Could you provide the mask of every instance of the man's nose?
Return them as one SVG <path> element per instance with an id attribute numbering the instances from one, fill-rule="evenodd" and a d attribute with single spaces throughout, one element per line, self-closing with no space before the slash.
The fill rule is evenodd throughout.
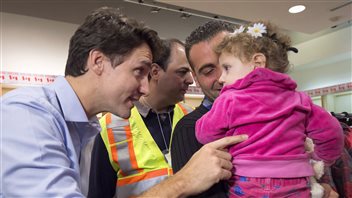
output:
<path id="1" fill-rule="evenodd" d="M 139 91 L 142 95 L 147 95 L 149 92 L 149 83 L 147 75 L 146 77 L 144 77 L 141 81 L 141 83 Z"/>
<path id="2" fill-rule="evenodd" d="M 187 83 L 188 85 L 193 84 L 193 76 L 192 78 L 191 72 L 188 72 L 186 75 L 185 81 L 186 85 Z"/>

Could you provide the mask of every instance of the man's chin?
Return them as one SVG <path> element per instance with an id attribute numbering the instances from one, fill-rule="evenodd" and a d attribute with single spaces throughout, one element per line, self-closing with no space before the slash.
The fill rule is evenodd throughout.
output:
<path id="1" fill-rule="evenodd" d="M 180 102 L 184 101 L 185 97 L 183 94 L 181 97 L 179 97 L 176 99 L 175 100 L 173 103 L 174 104 L 176 104 Z"/>
<path id="2" fill-rule="evenodd" d="M 124 113 L 120 115 L 117 115 L 120 117 L 124 119 L 128 119 L 131 115 L 131 112 L 127 112 L 129 113 Z"/>
<path id="3" fill-rule="evenodd" d="M 116 115 L 124 119 L 128 119 L 131 115 L 131 109 L 134 107 L 132 106 L 131 108 L 127 108 L 119 111 L 117 111 L 115 115 Z"/>
<path id="4" fill-rule="evenodd" d="M 211 93 L 211 95 L 206 95 L 206 96 L 209 100 L 213 102 L 218 96 L 219 96 L 220 92 L 215 92 Z"/>

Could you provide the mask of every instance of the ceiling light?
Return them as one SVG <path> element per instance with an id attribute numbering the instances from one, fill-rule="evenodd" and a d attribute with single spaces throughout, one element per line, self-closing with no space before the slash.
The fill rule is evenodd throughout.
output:
<path id="1" fill-rule="evenodd" d="M 306 7 L 303 5 L 295 5 L 297 6 L 292 6 L 289 10 L 290 13 L 294 14 L 299 13 L 305 10 Z"/>
<path id="2" fill-rule="evenodd" d="M 159 12 L 161 9 L 156 7 L 152 7 L 150 11 L 150 13 L 154 14 Z"/>
<path id="3" fill-rule="evenodd" d="M 241 25 L 248 22 L 242 20 L 234 19 L 226 19 L 226 17 L 220 16 L 210 16 L 203 14 L 195 12 L 186 12 L 184 8 L 172 8 L 161 5 L 157 5 L 154 3 L 148 3 L 153 1 L 137 0 L 122 0 L 125 2 L 142 5 L 145 6 L 153 8 L 153 7 L 160 8 L 160 10 L 170 11 L 172 12 L 181 13 L 185 13 L 180 16 L 181 18 L 186 19 L 190 17 L 191 16 L 206 18 L 206 19 L 219 20 L 233 24 Z"/>
<path id="4" fill-rule="evenodd" d="M 186 19 L 190 17 L 191 15 L 190 14 L 182 13 L 180 17 L 183 19 Z"/>

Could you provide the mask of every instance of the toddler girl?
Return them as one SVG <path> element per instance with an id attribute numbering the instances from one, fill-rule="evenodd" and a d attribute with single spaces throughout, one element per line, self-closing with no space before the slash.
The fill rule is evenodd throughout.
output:
<path id="1" fill-rule="evenodd" d="M 280 35 L 270 23 L 258 22 L 244 27 L 242 26 L 222 41 L 215 51 L 220 54 L 219 61 L 223 71 L 219 81 L 225 84 L 220 95 L 215 101 L 210 111 L 196 122 L 196 136 L 199 142 L 204 144 L 226 136 L 247 134 L 249 138 L 245 141 L 229 148 L 229 152 L 233 155 L 233 177 L 230 181 L 230 197 L 310 197 L 309 176 L 313 176 L 313 171 L 309 162 L 310 156 L 305 151 L 304 143 L 307 136 L 314 141 L 315 150 L 311 157 L 318 160 L 322 160 L 328 165 L 332 164 L 339 156 L 342 150 L 343 142 L 342 130 L 337 120 L 320 107 L 313 104 L 309 96 L 295 90 L 298 85 L 285 73 L 289 67 L 287 51 L 298 51 L 290 46 L 290 39 L 286 36 Z"/>

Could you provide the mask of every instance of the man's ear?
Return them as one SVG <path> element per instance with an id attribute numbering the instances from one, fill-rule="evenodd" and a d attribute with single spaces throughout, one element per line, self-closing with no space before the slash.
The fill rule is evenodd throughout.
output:
<path id="1" fill-rule="evenodd" d="M 262 53 L 255 53 L 252 57 L 252 61 L 253 63 L 255 68 L 265 68 L 266 66 L 266 58 L 264 54 Z"/>
<path id="2" fill-rule="evenodd" d="M 87 62 L 87 69 L 92 71 L 98 75 L 101 75 L 103 73 L 104 65 L 104 60 L 107 58 L 101 51 L 95 50 L 94 49 L 90 51 L 89 54 Z"/>
<path id="3" fill-rule="evenodd" d="M 152 63 L 150 73 L 151 79 L 155 79 L 158 80 L 162 71 L 163 71 L 161 67 L 156 63 Z"/>

